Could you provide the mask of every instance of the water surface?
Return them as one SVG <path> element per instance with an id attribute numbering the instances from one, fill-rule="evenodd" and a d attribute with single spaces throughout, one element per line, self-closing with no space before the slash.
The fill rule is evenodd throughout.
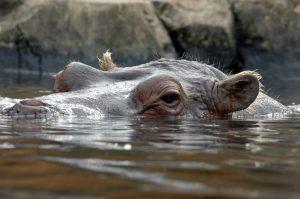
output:
<path id="1" fill-rule="evenodd" d="M 182 119 L 173 119 L 161 118 L 157 120 L 149 120 L 137 118 L 119 117 L 114 117 L 98 120 L 93 120 L 85 118 L 62 118 L 46 120 L 20 120 L 8 118 L 0 118 L 0 198 L 131 198 L 261 198 L 280 199 L 284 198 L 295 199 L 300 197 L 300 116 L 295 116 L 281 118 L 240 120 L 236 119 L 216 120 Z M 2 83 L 0 94 L 18 98 L 35 96 L 51 92 L 49 85 L 31 83 L 19 85 Z"/>

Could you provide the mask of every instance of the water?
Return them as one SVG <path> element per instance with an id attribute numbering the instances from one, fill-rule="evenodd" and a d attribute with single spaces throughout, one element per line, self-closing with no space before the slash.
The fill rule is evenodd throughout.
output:
<path id="1" fill-rule="evenodd" d="M 120 118 L 116 117 L 99 120 L 92 120 L 84 118 L 64 118 L 48 120 L 21 120 L 6 118 L 0 119 L 0 198 L 137 198 L 263 198 L 278 199 L 287 198 L 291 199 L 300 197 L 300 116 L 294 116 L 285 118 L 264 120 L 260 119 L 244 120 L 231 119 L 221 120 L 188 120 L 170 119 L 150 120 L 124 117 Z M 25 83 L 19 86 L 12 83 L 1 87 L 1 94 L 8 96 L 27 97 L 50 93 L 48 85 L 40 84 L 34 87 L 35 83 Z"/>

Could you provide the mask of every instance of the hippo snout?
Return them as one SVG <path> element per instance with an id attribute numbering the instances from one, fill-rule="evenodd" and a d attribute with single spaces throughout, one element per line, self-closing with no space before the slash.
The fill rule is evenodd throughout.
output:
<path id="1" fill-rule="evenodd" d="M 49 109 L 50 105 L 47 104 L 38 100 L 22 100 L 14 105 L 14 106 L 6 110 L 7 115 L 12 116 L 22 116 L 32 118 L 41 118 L 46 115 L 49 111 Z"/>

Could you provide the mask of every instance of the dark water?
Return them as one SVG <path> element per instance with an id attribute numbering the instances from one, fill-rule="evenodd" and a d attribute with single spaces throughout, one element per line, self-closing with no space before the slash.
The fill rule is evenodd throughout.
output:
<path id="1" fill-rule="evenodd" d="M 261 198 L 280 199 L 284 198 L 293 199 L 300 198 L 300 116 L 294 116 L 279 119 L 227 120 L 180 120 L 172 119 L 146 120 L 134 118 L 108 118 L 100 120 L 89 120 L 85 118 L 64 118 L 48 120 L 13 120 L 9 118 L 0 118 L 0 198 L 131 198 Z M 9 84 L 1 85 L 1 95 L 23 97 L 35 96 L 50 92 L 47 84 L 25 83 L 21 85 Z"/>

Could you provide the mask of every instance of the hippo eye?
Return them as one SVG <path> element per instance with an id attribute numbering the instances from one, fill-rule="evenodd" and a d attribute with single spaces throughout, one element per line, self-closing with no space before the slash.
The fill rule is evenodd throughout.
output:
<path id="1" fill-rule="evenodd" d="M 146 116 L 153 116 L 160 115 L 171 116 L 175 116 L 183 114 L 186 107 L 187 98 L 181 84 L 174 78 L 170 76 L 164 75 L 157 75 L 140 83 L 135 89 L 133 95 L 134 93 L 134 99 L 137 106 L 139 110 L 138 114 Z"/>
<path id="2" fill-rule="evenodd" d="M 180 99 L 180 95 L 177 93 L 170 93 L 166 94 L 160 98 L 166 103 L 169 104 L 174 103 L 174 102 L 179 100 Z"/>

